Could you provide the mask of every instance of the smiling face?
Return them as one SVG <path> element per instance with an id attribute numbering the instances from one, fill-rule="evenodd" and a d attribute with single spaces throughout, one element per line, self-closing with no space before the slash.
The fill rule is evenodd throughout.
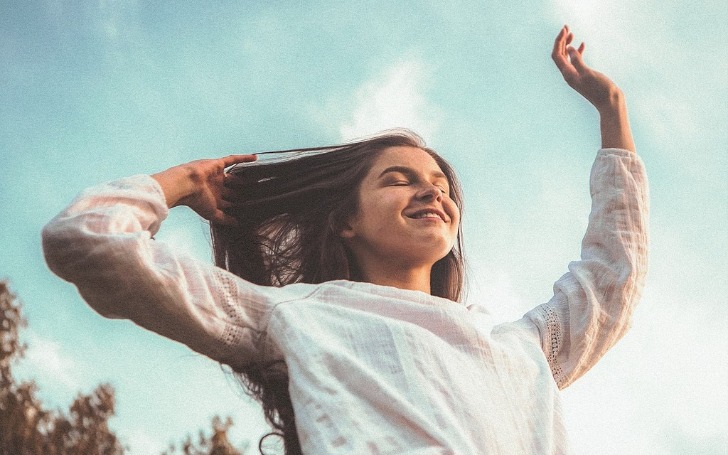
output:
<path id="1" fill-rule="evenodd" d="M 384 149 L 374 162 L 360 186 L 358 211 L 341 233 L 356 258 L 358 264 L 365 274 L 374 267 L 389 270 L 396 268 L 425 268 L 429 271 L 433 264 L 445 256 L 452 249 L 457 236 L 460 217 L 459 209 L 449 195 L 450 185 L 447 178 L 431 155 L 418 147 L 398 146 Z"/>

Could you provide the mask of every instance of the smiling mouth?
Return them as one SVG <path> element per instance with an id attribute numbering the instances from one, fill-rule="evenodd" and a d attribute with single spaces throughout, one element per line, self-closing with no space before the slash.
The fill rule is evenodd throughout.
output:
<path id="1" fill-rule="evenodd" d="M 441 221 L 446 222 L 444 215 L 441 214 L 436 211 L 430 210 L 422 210 L 407 216 L 410 218 L 415 219 L 432 219 Z"/>

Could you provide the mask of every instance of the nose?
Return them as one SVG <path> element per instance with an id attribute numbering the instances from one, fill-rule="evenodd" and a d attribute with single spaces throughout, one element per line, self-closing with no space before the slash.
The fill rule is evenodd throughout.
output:
<path id="1" fill-rule="evenodd" d="M 437 186 L 432 184 L 426 183 L 423 187 L 417 194 L 417 199 L 428 200 L 434 200 L 438 201 L 442 200 L 443 194 L 443 190 Z"/>

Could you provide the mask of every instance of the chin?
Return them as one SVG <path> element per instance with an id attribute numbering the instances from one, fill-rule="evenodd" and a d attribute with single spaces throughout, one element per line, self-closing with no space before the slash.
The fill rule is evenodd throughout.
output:
<path id="1" fill-rule="evenodd" d="M 421 258 L 419 262 L 433 265 L 447 256 L 452 249 L 452 246 L 450 246 L 446 249 L 438 249 L 438 254 L 429 254 Z"/>

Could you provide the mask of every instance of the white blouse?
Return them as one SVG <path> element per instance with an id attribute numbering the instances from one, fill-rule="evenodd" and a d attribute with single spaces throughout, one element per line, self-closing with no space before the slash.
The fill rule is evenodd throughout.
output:
<path id="1" fill-rule="evenodd" d="M 298 433 L 304 454 L 569 454 L 558 390 L 584 374 L 627 330 L 631 314 L 641 292 L 646 270 L 648 195 L 643 165 L 637 154 L 618 149 L 602 149 L 598 153 L 591 175 L 592 210 L 580 257 L 554 285 L 554 297 L 513 323 L 494 324 L 479 305 L 465 306 L 420 292 L 348 281 L 268 287 L 255 285 L 212 265 L 180 254 L 152 238 L 169 212 L 161 188 L 150 176 L 135 176 L 87 189 L 43 229 L 43 245 L 47 263 L 57 275 L 75 284 L 88 304 L 105 317 L 129 319 L 145 328 L 189 346 L 193 350 L 238 369 L 255 362 L 285 360 Z"/>

